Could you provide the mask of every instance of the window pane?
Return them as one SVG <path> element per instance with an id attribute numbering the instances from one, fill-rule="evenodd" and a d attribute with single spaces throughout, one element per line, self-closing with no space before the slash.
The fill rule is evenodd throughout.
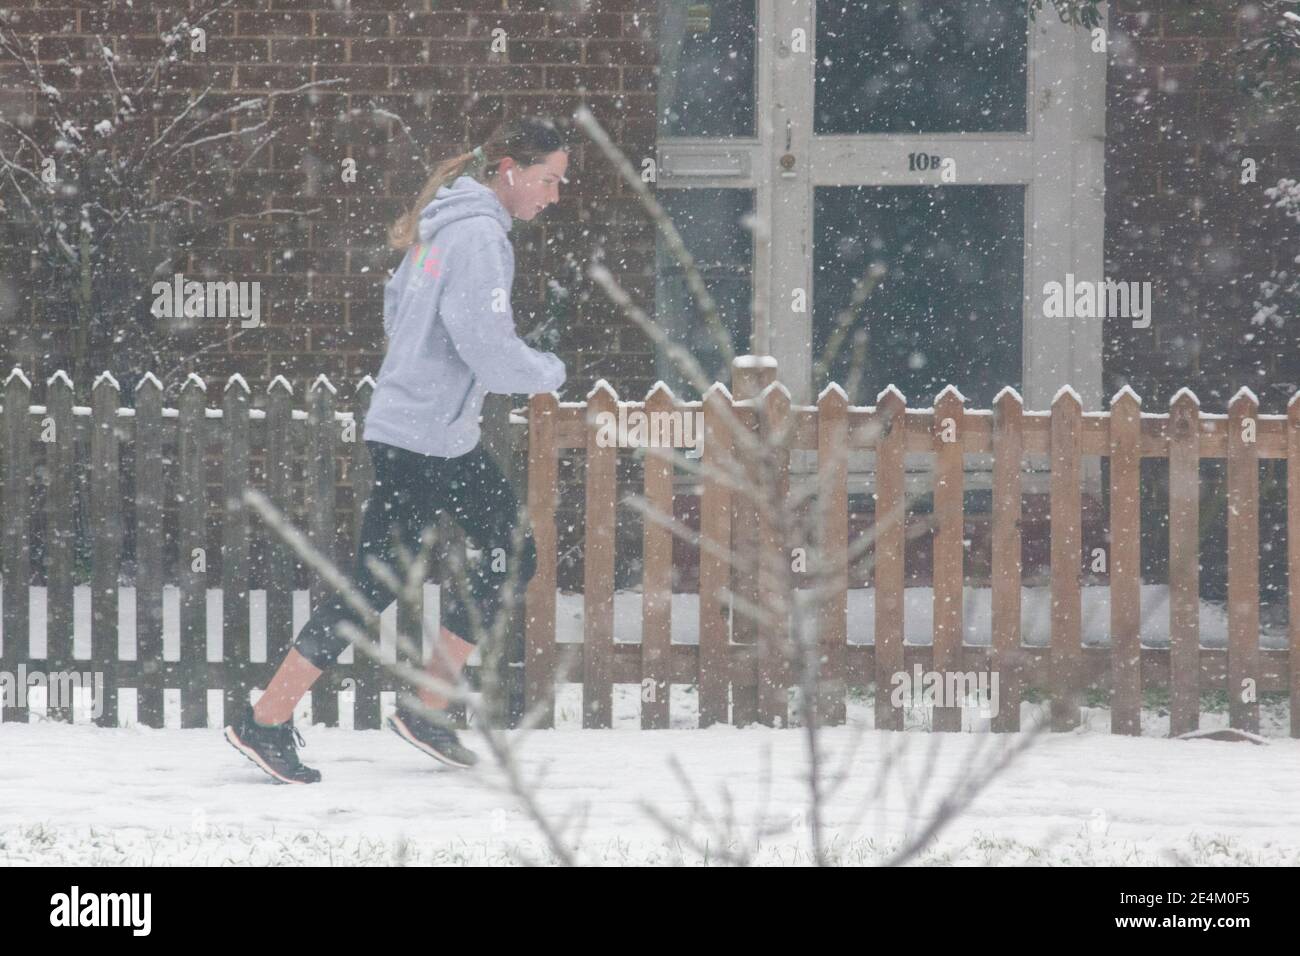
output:
<path id="1" fill-rule="evenodd" d="M 659 132 L 661 136 L 705 137 L 754 136 L 755 102 L 755 0 L 716 0 L 710 3 L 685 3 L 680 0 L 660 0 L 660 73 L 658 90 Z"/>
<path id="2" fill-rule="evenodd" d="M 850 400 L 871 405 L 886 384 L 897 384 L 912 405 L 927 406 L 944 385 L 955 384 L 976 407 L 986 407 L 1003 385 L 1020 386 L 1022 375 L 1022 316 L 1024 253 L 1024 187 L 1020 185 L 925 187 L 824 187 L 815 189 L 814 362 L 824 357 L 840 314 L 850 306 L 854 283 L 864 276 L 875 275 L 878 282 L 849 321 L 845 344 L 829 364 L 830 375 L 814 373 L 814 388 L 819 391 L 828 381 L 847 382 L 852 353 L 852 333 L 866 323 L 868 338 L 862 388 Z"/>
<path id="3" fill-rule="evenodd" d="M 825 134 L 1026 131 L 1028 17 L 1026 0 L 915 0 L 906 3 L 819 0 L 816 7 L 816 57 L 815 132 Z"/>
<path id="4" fill-rule="evenodd" d="M 752 233 L 743 223 L 752 213 L 754 198 L 751 190 L 702 188 L 660 190 L 656 196 L 673 221 L 717 305 L 719 318 L 736 354 L 748 353 L 751 335 Z M 656 319 L 674 341 L 687 347 L 703 367 L 710 381 L 721 381 L 730 386 L 730 371 L 714 335 L 698 311 L 683 272 L 660 235 L 656 251 Z M 656 373 L 681 400 L 695 400 L 701 397 L 671 357 L 660 350 L 656 357 Z"/>

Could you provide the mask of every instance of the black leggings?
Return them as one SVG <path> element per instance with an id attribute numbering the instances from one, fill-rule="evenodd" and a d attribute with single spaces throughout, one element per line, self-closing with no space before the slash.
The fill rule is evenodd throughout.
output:
<path id="1" fill-rule="evenodd" d="M 412 557 L 418 552 L 423 528 L 436 525 L 439 513 L 446 510 L 483 553 L 479 562 L 466 562 L 464 575 L 484 633 L 489 633 L 502 604 L 500 590 L 509 576 L 514 530 L 519 519 L 517 495 L 482 443 L 457 458 L 432 457 L 375 441 L 367 441 L 375 471 L 375 483 L 364 507 L 360 543 L 351 582 L 381 614 L 397 596 L 366 567 L 366 558 L 372 555 L 392 568 L 399 580 L 404 576 L 391 541 L 395 530 Z M 318 607 L 293 642 L 298 651 L 320 670 L 334 664 L 350 642 L 333 626 L 345 618 L 361 628 L 364 619 L 336 593 Z M 454 580 L 447 579 L 441 588 L 442 625 L 467 642 L 477 643 L 469 608 L 461 600 Z M 531 527 L 525 516 L 518 572 L 515 578 L 515 597 L 518 602 L 536 569 L 536 549 Z"/>

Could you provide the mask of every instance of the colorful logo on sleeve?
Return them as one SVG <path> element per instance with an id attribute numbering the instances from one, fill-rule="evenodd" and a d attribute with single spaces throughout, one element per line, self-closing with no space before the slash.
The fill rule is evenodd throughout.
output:
<path id="1" fill-rule="evenodd" d="M 441 275 L 441 268 L 440 251 L 436 245 L 430 244 L 419 244 L 416 248 L 416 264 L 423 272 L 436 278 Z"/>

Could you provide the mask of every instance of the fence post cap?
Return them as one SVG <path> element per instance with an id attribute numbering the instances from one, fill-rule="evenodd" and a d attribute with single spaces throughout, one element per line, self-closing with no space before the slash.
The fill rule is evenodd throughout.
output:
<path id="1" fill-rule="evenodd" d="M 729 402 L 733 401 L 733 396 L 730 390 L 724 382 L 715 382 L 703 393 L 702 400 L 705 402 L 709 401 L 710 397 L 715 395 Z"/>
<path id="2" fill-rule="evenodd" d="M 906 398 L 896 385 L 891 383 L 884 388 L 878 395 L 876 401 L 877 405 L 883 404 L 887 398 L 893 396 L 896 401 L 901 404 L 906 405 Z"/>
<path id="3" fill-rule="evenodd" d="M 137 383 L 134 390 L 138 391 L 147 384 L 151 384 L 160 391 L 162 390 L 162 383 L 150 370 L 142 376 Z"/>
<path id="4" fill-rule="evenodd" d="M 313 381 L 309 387 L 309 392 L 315 392 L 319 389 L 327 389 L 331 395 L 337 395 L 337 390 L 324 373 L 320 373 Z"/>
<path id="5" fill-rule="evenodd" d="M 595 382 L 585 397 L 588 402 L 602 390 L 617 402 L 617 394 L 610 384 L 606 379 L 602 378 Z"/>
<path id="6" fill-rule="evenodd" d="M 937 405 L 951 395 L 959 402 L 964 405 L 968 399 L 952 384 L 948 384 L 936 395 L 935 404 Z"/>
<path id="7" fill-rule="evenodd" d="M 102 383 L 107 383 L 108 386 L 120 392 L 120 384 L 113 375 L 109 371 L 105 370 L 100 373 L 95 378 L 92 385 L 92 391 L 97 390 Z"/>
<path id="8" fill-rule="evenodd" d="M 1248 401 L 1253 404 L 1258 405 L 1259 403 L 1258 399 L 1254 392 L 1247 386 L 1242 386 L 1233 396 L 1228 403 L 1230 407 L 1243 400 Z"/>
<path id="9" fill-rule="evenodd" d="M 293 395 L 293 389 L 291 384 L 283 374 L 277 374 L 267 386 L 267 392 L 271 393 L 275 391 L 278 385 L 286 394 Z"/>
<path id="10" fill-rule="evenodd" d="M 53 386 L 57 380 L 62 379 L 68 388 L 72 388 L 72 384 L 71 380 L 67 374 L 63 369 L 59 369 L 47 379 L 47 386 Z"/>
<path id="11" fill-rule="evenodd" d="M 1112 396 L 1110 404 L 1113 406 L 1119 403 L 1122 399 L 1127 398 L 1131 400 L 1136 404 L 1141 405 L 1143 399 L 1127 384 L 1121 388 Z"/>
<path id="12" fill-rule="evenodd" d="M 848 400 L 847 394 L 841 386 L 835 382 L 830 382 L 818 393 L 816 404 L 819 404 L 829 396 L 836 396 L 841 399 L 847 404 Z"/>
<path id="13" fill-rule="evenodd" d="M 992 404 L 997 405 L 1010 401 L 1020 405 L 1024 404 L 1023 398 L 1016 388 L 1008 385 L 1003 387 L 995 396 Z"/>
<path id="14" fill-rule="evenodd" d="M 1169 403 L 1171 407 L 1178 404 L 1190 402 L 1193 405 L 1199 408 L 1201 403 L 1195 393 L 1190 388 L 1184 387 L 1178 390 L 1171 399 Z"/>
<path id="15" fill-rule="evenodd" d="M 29 388 L 31 384 L 30 381 L 22 370 L 20 366 L 15 365 L 5 380 L 6 387 L 16 376 L 22 384 Z"/>
<path id="16" fill-rule="evenodd" d="M 249 394 L 251 390 L 243 376 L 239 373 L 234 373 L 228 379 L 222 391 L 229 391 L 233 386 L 237 385 L 242 389 L 245 394 Z"/>
<path id="17" fill-rule="evenodd" d="M 206 385 L 202 378 L 194 372 L 190 372 L 181 386 L 180 391 L 183 393 L 192 383 L 201 391 L 206 392 Z"/>
<path id="18" fill-rule="evenodd" d="M 1083 403 L 1080 395 L 1071 385 L 1065 384 L 1060 387 L 1053 397 L 1050 404 L 1054 406 L 1060 401 L 1066 398 L 1070 398 L 1078 405 L 1082 408 Z"/>
<path id="19" fill-rule="evenodd" d="M 675 401 L 675 396 L 670 387 L 661 379 L 656 381 L 646 393 L 645 401 L 648 401 L 658 392 L 664 393 L 670 401 Z"/>

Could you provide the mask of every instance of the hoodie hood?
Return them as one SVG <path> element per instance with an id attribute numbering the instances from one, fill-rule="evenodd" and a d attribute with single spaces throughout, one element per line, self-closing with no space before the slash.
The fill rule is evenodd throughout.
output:
<path id="1" fill-rule="evenodd" d="M 421 212 L 418 228 L 420 242 L 428 242 L 441 230 L 452 223 L 478 216 L 487 216 L 496 220 L 507 233 L 512 228 L 513 220 L 494 192 L 488 187 L 469 176 L 460 176 L 451 183 L 439 188 L 434 198 Z"/>
<path id="2" fill-rule="evenodd" d="M 565 382 L 565 364 L 556 355 L 533 350 L 517 335 L 510 300 L 514 274 L 514 254 L 508 235 L 513 219 L 490 188 L 464 175 L 440 189 L 419 217 L 418 240 L 404 255 L 401 265 L 384 286 L 384 324 L 388 345 L 365 419 L 363 439 L 443 458 L 457 458 L 475 448 L 481 436 L 480 414 L 486 394 L 535 394 L 556 390 Z"/>

